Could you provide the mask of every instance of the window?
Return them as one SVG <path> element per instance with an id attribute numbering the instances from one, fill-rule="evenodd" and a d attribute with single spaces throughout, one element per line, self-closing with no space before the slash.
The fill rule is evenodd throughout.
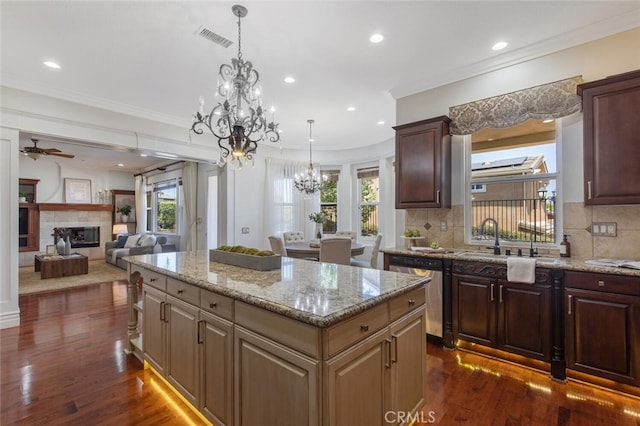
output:
<path id="1" fill-rule="evenodd" d="M 178 208 L 179 186 L 182 182 L 177 178 L 157 182 L 148 186 L 147 194 L 147 232 L 173 234 L 178 234 L 177 224 L 178 222 Z"/>
<path id="2" fill-rule="evenodd" d="M 323 170 L 322 174 L 326 179 L 323 184 L 320 195 L 320 205 L 321 209 L 328 221 L 323 226 L 323 232 L 326 234 L 333 234 L 337 231 L 338 209 L 338 195 L 337 190 L 338 186 L 339 174 L 339 170 Z"/>
<path id="3" fill-rule="evenodd" d="M 468 187 L 468 197 L 467 214 L 471 240 L 493 239 L 496 231 L 500 239 L 513 242 L 555 243 L 559 233 L 556 221 L 556 160 L 555 123 L 545 123 L 535 120 L 530 120 L 520 125 L 504 129 L 484 129 L 472 135 L 470 147 L 470 178 Z M 489 221 L 482 234 L 480 228 L 484 220 L 490 217 L 497 221 L 499 229 L 494 229 Z"/>
<path id="4" fill-rule="evenodd" d="M 359 230 L 359 235 L 363 237 L 372 237 L 377 235 L 379 228 L 379 171 L 378 167 L 357 169 L 357 182 L 358 204 L 358 209 L 360 213 Z"/>

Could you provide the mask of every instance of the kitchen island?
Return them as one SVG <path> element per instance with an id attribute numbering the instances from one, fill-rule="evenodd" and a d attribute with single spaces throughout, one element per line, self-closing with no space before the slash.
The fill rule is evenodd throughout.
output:
<path id="1" fill-rule="evenodd" d="M 129 257 L 129 349 L 164 379 L 201 415 L 214 424 L 368 425 L 385 423 L 385 413 L 392 412 L 414 413 L 424 405 L 425 358 L 424 289 L 425 279 L 391 272 L 282 257 L 281 270 L 257 271 L 209 261 L 208 251 L 157 254 Z M 140 312 L 143 318 L 141 328 L 138 319 Z"/>

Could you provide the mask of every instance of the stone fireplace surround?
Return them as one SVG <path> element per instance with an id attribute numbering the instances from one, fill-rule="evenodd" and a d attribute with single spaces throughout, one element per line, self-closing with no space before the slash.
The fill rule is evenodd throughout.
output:
<path id="1" fill-rule="evenodd" d="M 99 247 L 82 248 L 75 248 L 71 250 L 87 256 L 91 260 L 104 258 L 104 246 L 107 241 L 111 241 L 112 229 L 112 210 L 84 210 L 80 207 L 74 206 L 67 210 L 63 209 L 48 210 L 40 208 L 40 253 L 46 252 L 46 246 L 54 244 L 53 232 L 53 228 L 58 227 L 65 227 L 96 226 L 100 228 L 100 243 Z M 19 252 L 19 266 L 30 266 L 34 265 L 34 255 L 39 252 Z"/>

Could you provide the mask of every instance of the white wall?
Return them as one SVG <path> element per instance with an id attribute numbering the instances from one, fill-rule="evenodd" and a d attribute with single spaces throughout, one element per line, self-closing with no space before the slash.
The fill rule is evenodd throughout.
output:
<path id="1" fill-rule="evenodd" d="M 5 205 L 0 210 L 0 234 L 4 236 L 0 241 L 0 328 L 4 328 L 16 326 L 20 323 L 18 299 L 18 183 L 19 132 L 14 129 L 1 128 L 0 137 L 0 184 L 0 197 Z"/>

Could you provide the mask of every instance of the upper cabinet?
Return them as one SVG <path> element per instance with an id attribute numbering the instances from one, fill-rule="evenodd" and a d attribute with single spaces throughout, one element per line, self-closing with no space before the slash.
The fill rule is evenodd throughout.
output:
<path id="1" fill-rule="evenodd" d="M 395 163 L 396 177 L 396 209 L 442 207 L 448 209 L 451 205 L 451 148 L 449 130 L 450 119 L 445 116 L 430 119 L 394 127 L 396 134 L 396 159 Z"/>
<path id="2" fill-rule="evenodd" d="M 583 101 L 584 151 L 584 197 L 586 205 L 623 204 L 640 204 L 640 168 L 638 161 L 640 154 L 640 70 L 638 70 L 579 85 L 577 90 Z"/>

